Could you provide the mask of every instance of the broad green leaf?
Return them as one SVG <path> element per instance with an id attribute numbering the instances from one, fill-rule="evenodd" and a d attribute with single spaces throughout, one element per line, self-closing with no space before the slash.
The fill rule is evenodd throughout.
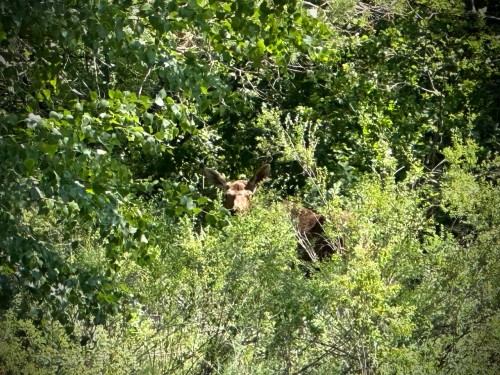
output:
<path id="1" fill-rule="evenodd" d="M 165 106 L 164 105 L 163 99 L 161 97 L 157 97 L 155 100 L 155 104 L 161 107 Z"/>
<path id="2" fill-rule="evenodd" d="M 53 157 L 58 150 L 59 149 L 59 145 L 57 144 L 51 144 L 44 142 L 40 142 L 39 141 L 38 146 L 40 149 L 51 157 Z"/>
<path id="3" fill-rule="evenodd" d="M 31 174 L 34 172 L 34 168 L 37 163 L 36 160 L 32 159 L 25 159 L 23 162 L 24 165 L 28 173 Z"/>
<path id="4" fill-rule="evenodd" d="M 260 55 L 263 55 L 265 52 L 266 48 L 265 43 L 263 39 L 259 39 L 256 44 L 257 48 L 258 51 Z"/>
<path id="5" fill-rule="evenodd" d="M 68 206 L 71 211 L 79 211 L 79 207 L 78 203 L 77 203 L 73 201 L 68 203 Z"/>
<path id="6" fill-rule="evenodd" d="M 47 89 L 43 89 L 42 91 L 44 95 L 45 99 L 50 100 L 51 96 L 51 91 Z"/>

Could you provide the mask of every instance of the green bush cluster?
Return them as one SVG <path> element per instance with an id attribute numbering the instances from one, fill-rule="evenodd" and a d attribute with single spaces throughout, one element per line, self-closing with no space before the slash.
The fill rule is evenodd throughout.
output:
<path id="1" fill-rule="evenodd" d="M 499 100 L 500 10 L 495 1 L 318 1 L 242 0 L 94 1 L 16 0 L 0 7 L 0 373 L 165 374 L 254 374 L 497 373 L 500 366 L 500 279 Z M 271 163 L 271 177 L 260 186 L 249 211 L 233 217 L 202 175 L 203 166 L 218 169 L 234 179 L 246 179 L 261 164 Z M 298 256 L 296 224 L 284 199 L 325 215 L 324 234 L 336 252 L 324 262 L 305 263 Z"/>

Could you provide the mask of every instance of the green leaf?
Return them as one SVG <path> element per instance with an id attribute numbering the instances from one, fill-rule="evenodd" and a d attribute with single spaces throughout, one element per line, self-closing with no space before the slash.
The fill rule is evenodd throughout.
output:
<path id="1" fill-rule="evenodd" d="M 155 104 L 161 107 L 165 106 L 164 105 L 164 102 L 162 98 L 160 97 L 156 97 L 155 102 Z"/>
<path id="2" fill-rule="evenodd" d="M 44 142 L 40 142 L 39 141 L 38 146 L 43 152 L 47 154 L 51 157 L 53 157 L 58 150 L 59 149 L 59 145 L 57 144 L 51 144 Z"/>
<path id="3" fill-rule="evenodd" d="M 34 168 L 36 164 L 36 160 L 27 158 L 23 161 L 23 165 L 24 165 L 29 174 L 32 174 L 34 170 Z"/>
<path id="4" fill-rule="evenodd" d="M 60 120 L 62 117 L 60 113 L 54 111 L 50 111 L 49 116 L 49 118 L 56 119 L 56 120 Z"/>
<path id="5" fill-rule="evenodd" d="M 79 211 L 79 207 L 78 203 L 77 203 L 73 201 L 68 203 L 68 209 L 69 207 L 70 211 L 74 212 L 75 211 Z"/>
<path id="6" fill-rule="evenodd" d="M 75 111 L 83 112 L 83 103 L 79 102 L 76 102 L 74 107 Z"/>
<path id="7" fill-rule="evenodd" d="M 43 89 L 42 91 L 44 95 L 47 100 L 50 100 L 51 96 L 51 91 L 47 89 Z"/>
<path id="8" fill-rule="evenodd" d="M 208 198 L 203 196 L 197 199 L 197 203 L 200 205 L 202 205 L 208 202 Z"/>
<path id="9" fill-rule="evenodd" d="M 263 55 L 265 52 L 266 48 L 265 43 L 263 39 L 259 39 L 256 44 L 257 48 L 258 51 L 260 55 Z"/>
<path id="10" fill-rule="evenodd" d="M 156 133 L 155 132 L 154 137 L 158 140 L 163 140 L 165 137 L 165 133 L 164 131 L 160 131 Z"/>

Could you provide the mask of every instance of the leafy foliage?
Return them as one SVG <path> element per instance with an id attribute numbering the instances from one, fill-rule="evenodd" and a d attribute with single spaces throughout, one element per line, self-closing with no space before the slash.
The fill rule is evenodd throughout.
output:
<path id="1" fill-rule="evenodd" d="M 83 373 L 420 373 L 497 373 L 499 365 L 499 198 L 499 7 L 493 1 L 277 1 L 108 1 L 85 2 L 16 0 L 0 6 L 0 217 L 1 373 L 56 373 L 76 369 Z M 214 166 L 235 178 L 248 178 L 257 165 L 272 163 L 272 179 L 254 199 L 252 210 L 234 218 L 205 185 L 201 167 Z M 276 202 L 282 198 L 297 201 L 327 217 L 323 230 L 339 252 L 321 264 L 305 264 L 298 260 L 296 234 L 286 206 Z"/>

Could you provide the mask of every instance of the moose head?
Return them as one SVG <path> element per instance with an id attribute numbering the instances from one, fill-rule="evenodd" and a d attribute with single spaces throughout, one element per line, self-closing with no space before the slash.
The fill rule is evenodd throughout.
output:
<path id="1" fill-rule="evenodd" d="M 268 176 L 270 172 L 270 164 L 265 164 L 258 169 L 250 180 L 244 180 L 228 181 L 215 170 L 208 168 L 204 168 L 204 175 L 210 183 L 224 192 L 225 198 L 224 207 L 235 213 L 243 212 L 249 209 L 250 205 L 250 200 L 256 189 L 258 184 Z"/>

